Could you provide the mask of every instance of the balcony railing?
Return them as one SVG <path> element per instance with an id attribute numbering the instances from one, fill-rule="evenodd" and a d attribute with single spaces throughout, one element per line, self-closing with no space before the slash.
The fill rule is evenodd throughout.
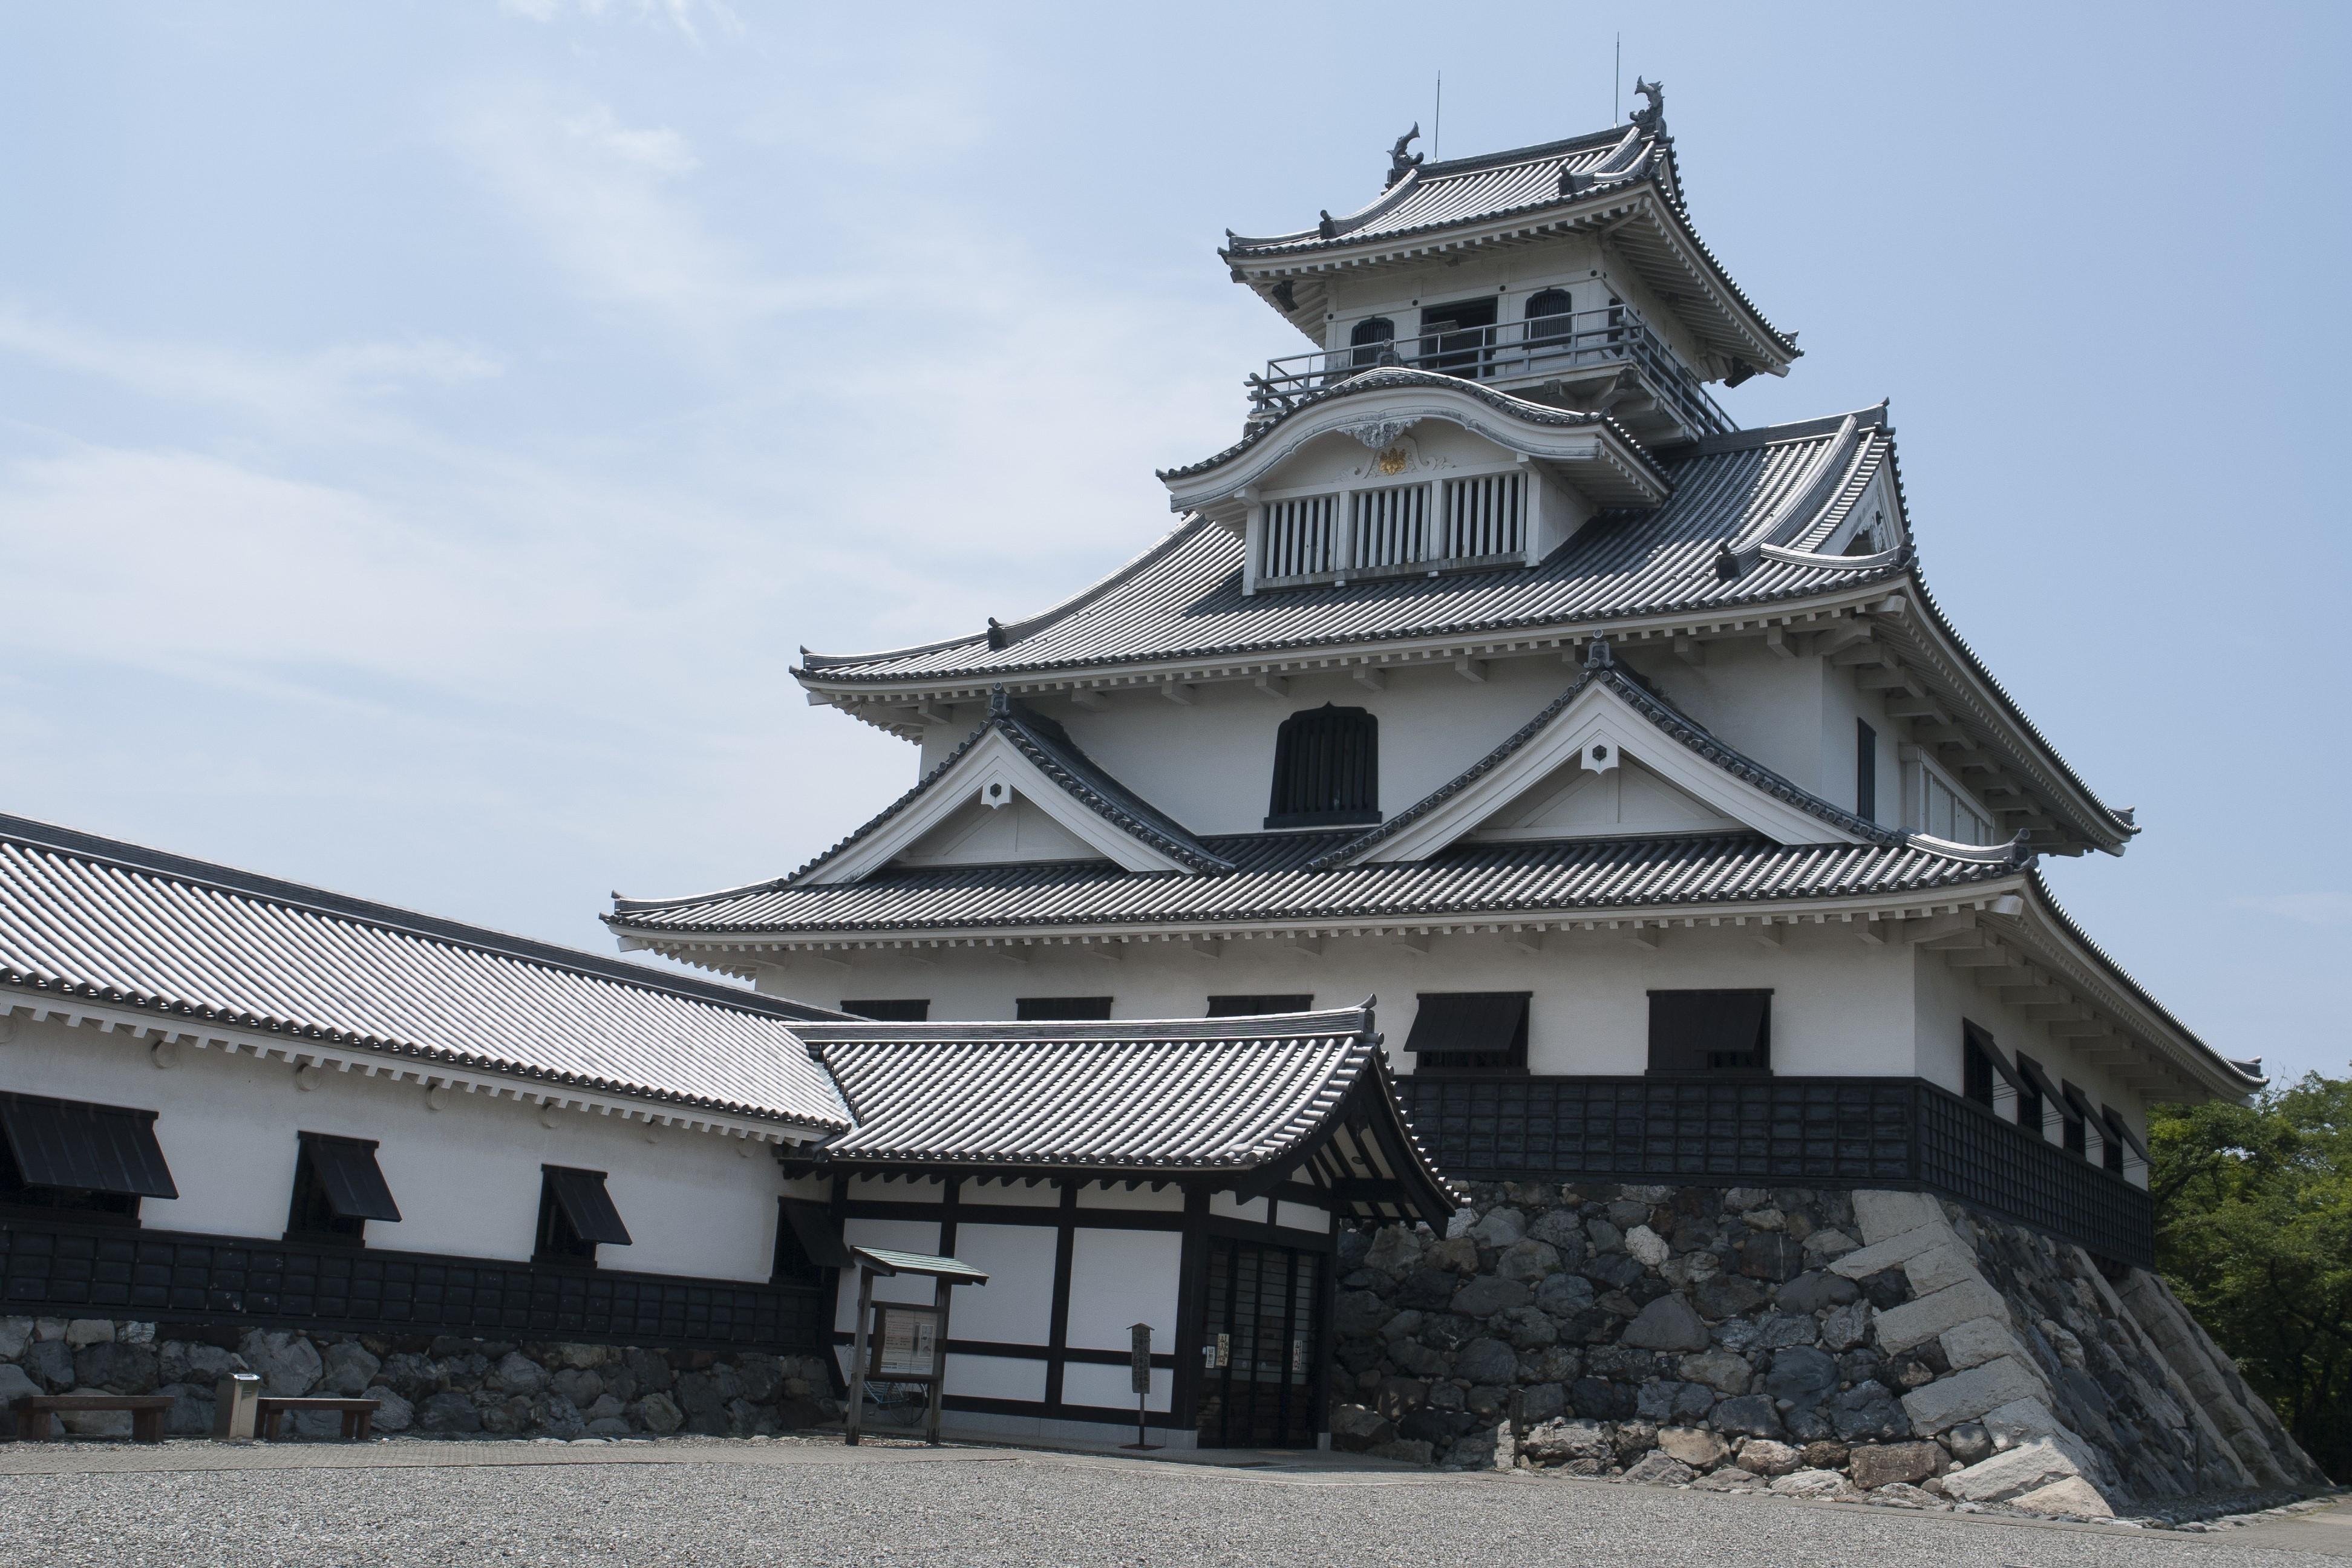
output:
<path id="1" fill-rule="evenodd" d="M 1680 1184 L 1902 1188 L 1928 1190 L 2080 1244 L 2097 1255 L 2146 1268 L 2153 1265 L 2153 1200 L 2142 1188 L 1931 1083 L 1906 1078 L 1771 1078 L 1733 1081 L 1635 1077 L 1457 1077 L 1412 1075 L 1396 1080 L 1417 1133 L 1447 1174 L 1475 1180 L 1660 1182 Z"/>
<path id="2" fill-rule="evenodd" d="M 1691 369 L 1682 363 L 1630 305 L 1617 305 L 1269 360 L 1265 374 L 1246 377 L 1255 416 L 1270 417 L 1291 409 L 1305 396 L 1375 368 L 1399 364 L 1482 381 L 1516 383 L 1628 365 L 1640 370 L 1669 415 L 1693 435 L 1719 434 L 1738 428 Z"/>
<path id="3" fill-rule="evenodd" d="M 14 1217 L 0 1220 L 0 1315 L 159 1319 L 223 1323 L 289 1324 L 360 1331 L 539 1338 L 820 1354 L 826 1345 L 831 1303 L 818 1289 L 283 1242 L 271 1242 Z"/>

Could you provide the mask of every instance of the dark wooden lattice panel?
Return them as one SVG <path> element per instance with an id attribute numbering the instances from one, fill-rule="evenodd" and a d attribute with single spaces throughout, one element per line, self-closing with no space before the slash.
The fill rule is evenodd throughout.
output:
<path id="1" fill-rule="evenodd" d="M 126 1317 L 291 1323 L 379 1331 L 472 1334 L 527 1333 L 557 1337 L 822 1354 L 826 1342 L 824 1304 L 816 1289 L 479 1262 L 293 1244 L 264 1246 L 106 1228 L 11 1221 L 0 1226 L 0 1310 L 68 1310 Z"/>
<path id="2" fill-rule="evenodd" d="M 2153 1259 L 2153 1206 L 2147 1194 L 2110 1172 L 2028 1133 L 1958 1096 L 1915 1079 L 1787 1079 L 1708 1081 L 1636 1077 L 1456 1078 L 1416 1075 L 1396 1080 L 1414 1128 L 1444 1172 L 1467 1180 L 1606 1180 L 1725 1184 L 1924 1187 L 2025 1223 L 2116 1259 L 2147 1267 Z"/>

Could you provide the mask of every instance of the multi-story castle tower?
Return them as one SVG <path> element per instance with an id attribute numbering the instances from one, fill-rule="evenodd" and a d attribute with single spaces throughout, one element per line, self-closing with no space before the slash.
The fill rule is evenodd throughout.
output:
<path id="1" fill-rule="evenodd" d="M 2200 1043 L 2056 906 L 2035 867 L 2041 856 L 2122 852 L 2138 828 L 2079 778 L 1945 619 L 1923 577 L 1885 406 L 1739 430 L 1706 389 L 1790 370 L 1800 351 L 1741 290 L 1694 228 L 1655 89 L 1629 128 L 1436 164 L 1398 150 L 1371 204 L 1285 236 L 1227 238 L 1223 262 L 1312 345 L 1254 374 L 1243 437 L 1226 450 L 1162 473 L 1179 524 L 1116 573 L 1035 615 L 915 647 L 802 660 L 809 696 L 917 744 L 919 784 L 794 873 L 700 897 L 618 900 L 608 921 L 623 944 L 751 978 L 762 989 L 892 1019 L 1180 1017 L 1335 1005 L 1373 994 L 1423 1132 L 1454 1173 L 1928 1185 L 2138 1262 L 2150 1235 L 2141 1141 L 2148 1100 L 2246 1097 L 2263 1079 Z"/>

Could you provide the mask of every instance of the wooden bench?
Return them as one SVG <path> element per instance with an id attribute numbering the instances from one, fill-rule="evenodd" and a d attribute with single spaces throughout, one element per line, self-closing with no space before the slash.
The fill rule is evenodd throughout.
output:
<path id="1" fill-rule="evenodd" d="M 53 1417 L 58 1413 L 125 1411 L 131 1414 L 133 1440 L 143 1443 L 159 1444 L 163 1441 L 164 1415 L 175 1402 L 175 1396 L 165 1394 L 140 1395 L 72 1394 L 65 1395 L 21 1395 L 13 1402 L 17 1439 L 21 1441 L 43 1441 L 55 1436 Z"/>
<path id="2" fill-rule="evenodd" d="M 290 1413 L 333 1411 L 341 1415 L 341 1437 L 346 1440 L 365 1439 L 371 1436 L 373 1418 L 382 1403 L 374 1399 L 317 1397 L 264 1397 L 256 1400 L 258 1434 L 264 1440 L 278 1439 L 285 1416 Z"/>

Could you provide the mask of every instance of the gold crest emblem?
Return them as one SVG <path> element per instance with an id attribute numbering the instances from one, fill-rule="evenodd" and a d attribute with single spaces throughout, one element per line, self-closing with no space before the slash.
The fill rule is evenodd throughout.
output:
<path id="1" fill-rule="evenodd" d="M 1377 460 L 1378 470 L 1384 476 L 1392 476 L 1403 470 L 1408 465 L 1410 458 L 1405 447 L 1401 444 L 1387 447 L 1379 454 Z"/>

